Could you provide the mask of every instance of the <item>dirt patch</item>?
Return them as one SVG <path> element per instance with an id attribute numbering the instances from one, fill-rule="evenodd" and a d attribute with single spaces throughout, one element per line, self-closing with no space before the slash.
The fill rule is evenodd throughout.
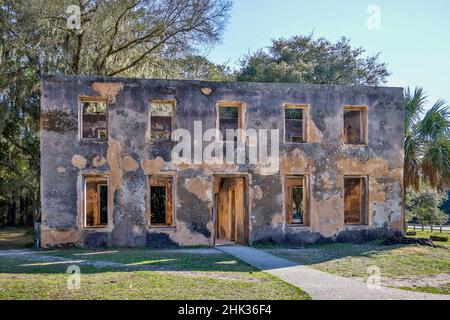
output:
<path id="1" fill-rule="evenodd" d="M 178 253 L 197 254 L 222 254 L 221 252 L 215 249 L 208 248 L 205 248 L 201 249 L 182 249 L 162 250 L 157 252 L 168 253 Z"/>
<path id="2" fill-rule="evenodd" d="M 246 275 L 232 274 L 212 272 L 203 272 L 181 271 L 163 271 L 159 273 L 173 276 L 174 275 L 194 277 L 203 277 L 220 280 L 233 281 L 238 281 L 252 283 L 258 283 L 265 282 L 268 280 L 254 277 L 253 278 L 250 274 Z"/>
<path id="3" fill-rule="evenodd" d="M 440 287 L 446 285 L 450 283 L 450 273 L 445 274 L 431 275 L 414 275 L 402 277 L 382 278 L 382 285 L 386 286 L 411 288 L 418 287 L 436 287 L 434 288 Z"/>

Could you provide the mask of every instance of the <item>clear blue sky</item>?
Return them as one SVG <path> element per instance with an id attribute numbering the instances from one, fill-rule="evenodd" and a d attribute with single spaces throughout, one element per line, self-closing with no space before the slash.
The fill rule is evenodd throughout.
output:
<path id="1" fill-rule="evenodd" d="M 233 67 L 243 55 L 269 45 L 272 38 L 289 37 L 298 34 L 308 34 L 313 31 L 316 37 L 322 36 L 333 41 L 342 36 L 350 37 L 352 46 L 364 47 L 369 55 L 381 52 L 380 60 L 387 63 L 392 74 L 387 85 L 405 87 L 423 86 L 433 103 L 439 97 L 450 103 L 450 0 L 442 0 L 321 0 L 235 0 L 231 18 L 223 37 L 222 44 L 214 48 L 208 55 L 211 60 L 217 63 L 227 62 Z M 381 28 L 377 30 L 367 28 L 368 8 L 372 5 L 379 6 L 381 14 Z"/>

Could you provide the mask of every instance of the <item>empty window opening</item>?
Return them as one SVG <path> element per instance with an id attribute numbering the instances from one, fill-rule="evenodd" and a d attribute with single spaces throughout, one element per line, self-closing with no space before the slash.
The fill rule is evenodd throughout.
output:
<path id="1" fill-rule="evenodd" d="M 290 143 L 302 143 L 306 142 L 306 125 L 305 127 L 306 121 L 306 107 L 293 107 L 287 106 L 289 107 L 285 107 L 285 142 Z"/>
<path id="2" fill-rule="evenodd" d="M 171 226 L 173 223 L 173 216 L 172 193 L 172 179 L 156 179 L 150 178 L 150 224 L 154 226 Z"/>
<path id="3" fill-rule="evenodd" d="M 156 140 L 170 140 L 172 134 L 174 123 L 173 117 L 174 113 L 174 109 L 175 103 L 170 101 L 168 102 L 152 102 L 150 105 L 150 109 L 151 139 Z"/>
<path id="4" fill-rule="evenodd" d="M 306 225 L 309 223 L 309 219 L 307 209 L 307 198 L 306 177 L 290 177 L 286 179 L 286 219 L 288 224 L 299 224 Z"/>
<path id="5" fill-rule="evenodd" d="M 223 136 L 223 140 L 227 140 L 227 130 L 231 130 L 235 131 L 240 129 L 240 117 L 239 115 L 240 111 L 240 107 L 236 106 L 224 106 L 219 106 L 219 129 Z M 238 140 L 235 135 L 233 141 Z"/>
<path id="6" fill-rule="evenodd" d="M 303 223 L 304 219 L 303 200 L 303 187 L 297 186 L 292 188 L 292 219 L 293 223 Z"/>
<path id="7" fill-rule="evenodd" d="M 350 107 L 344 109 L 344 144 L 366 144 L 366 125 L 367 127 L 366 118 L 366 110 L 362 108 L 354 108 Z"/>
<path id="8" fill-rule="evenodd" d="M 344 214 L 344 220 L 345 224 L 366 224 L 367 200 L 366 181 L 366 177 L 344 177 L 344 187 L 345 191 L 344 200 L 345 211 Z"/>
<path id="9" fill-rule="evenodd" d="M 108 139 L 107 120 L 107 105 L 105 101 L 83 101 L 82 112 L 82 138 L 93 139 L 101 139 L 105 140 Z"/>
<path id="10" fill-rule="evenodd" d="M 151 186 L 151 209 L 152 215 L 151 224 L 166 224 L 166 188 L 158 186 Z"/>
<path id="11" fill-rule="evenodd" d="M 90 177 L 85 179 L 85 227 L 106 227 L 108 224 L 108 184 L 106 178 Z"/>

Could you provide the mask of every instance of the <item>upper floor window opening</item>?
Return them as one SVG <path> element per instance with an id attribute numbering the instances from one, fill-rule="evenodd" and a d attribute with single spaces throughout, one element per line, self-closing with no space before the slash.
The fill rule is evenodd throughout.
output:
<path id="1" fill-rule="evenodd" d="M 150 102 L 150 110 L 149 114 L 150 130 L 149 135 L 151 140 L 170 140 L 175 126 L 175 100 L 156 100 Z"/>
<path id="2" fill-rule="evenodd" d="M 106 100 L 100 99 L 94 97 L 92 98 L 82 98 L 81 123 L 80 127 L 81 129 L 81 139 L 93 139 L 108 140 L 108 109 Z"/>
<path id="3" fill-rule="evenodd" d="M 307 105 L 284 104 L 284 119 L 285 139 L 285 143 L 307 143 Z"/>
<path id="4" fill-rule="evenodd" d="M 367 107 L 351 106 L 345 106 L 344 109 L 344 144 L 362 145 L 368 143 L 367 139 L 368 134 L 367 119 Z"/>

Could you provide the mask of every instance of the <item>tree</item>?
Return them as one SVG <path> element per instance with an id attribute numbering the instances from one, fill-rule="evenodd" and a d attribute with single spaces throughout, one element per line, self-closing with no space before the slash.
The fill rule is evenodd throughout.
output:
<path id="1" fill-rule="evenodd" d="M 0 209 L 10 217 L 6 221 L 15 224 L 16 210 L 21 211 L 21 215 L 17 214 L 22 223 L 29 223 L 32 219 L 24 219 L 31 215 L 37 218 L 39 210 L 39 176 L 40 168 L 39 137 L 38 133 L 39 127 L 39 91 L 38 93 L 40 67 L 47 67 L 47 63 L 37 64 L 39 58 L 38 51 L 34 47 L 35 39 L 32 34 L 23 34 L 24 27 L 16 25 L 17 15 L 11 9 L 12 1 L 1 1 L 0 6 L 0 92 Z"/>
<path id="2" fill-rule="evenodd" d="M 408 87 L 405 92 L 405 121 L 404 125 L 405 129 L 405 139 L 404 146 L 405 150 L 404 173 L 405 187 L 411 186 L 419 190 L 421 180 L 428 183 L 433 187 L 442 191 L 449 187 L 450 183 L 450 142 L 449 138 L 450 128 L 450 110 L 443 100 L 438 100 L 428 111 L 424 112 L 427 101 L 427 97 L 422 88 L 416 88 L 413 93 Z"/>
<path id="3" fill-rule="evenodd" d="M 443 212 L 447 214 L 449 222 L 450 222 L 450 190 L 448 190 L 447 193 L 447 199 L 443 201 L 440 207 L 440 208 Z"/>
<path id="4" fill-rule="evenodd" d="M 27 33 L 39 35 L 43 53 L 64 64 L 64 72 L 70 74 L 90 74 L 110 76 L 151 76 L 161 61 L 168 58 L 181 57 L 188 53 L 196 52 L 199 47 L 211 46 L 218 43 L 233 3 L 229 0 L 80 0 L 75 7 L 72 0 L 59 1 L 47 0 L 14 1 L 11 7 L 17 14 L 17 23 L 27 24 Z"/>
<path id="5" fill-rule="evenodd" d="M 449 216 L 439 209 L 440 204 L 445 200 L 447 196 L 445 193 L 439 192 L 429 186 L 421 185 L 420 191 L 416 191 L 412 188 L 409 188 L 406 195 L 406 218 L 410 221 L 416 221 L 420 224 L 425 225 L 433 225 L 446 223 Z"/>
<path id="6" fill-rule="evenodd" d="M 273 40 L 272 44 L 267 51 L 261 49 L 255 53 L 247 56 L 241 61 L 241 67 L 237 74 L 237 81 L 277 82 L 296 83 L 356 85 L 377 85 L 385 83 L 389 74 L 384 63 L 378 61 L 379 55 L 364 57 L 365 50 L 361 48 L 352 48 L 349 40 L 343 37 L 334 44 L 324 38 L 314 39 L 312 34 L 308 36 L 295 36 L 290 39 L 283 39 Z"/>
<path id="7" fill-rule="evenodd" d="M 167 72 L 173 79 L 196 80 L 227 81 L 233 81 L 235 78 L 230 68 L 225 64 L 214 64 L 203 56 L 195 55 L 188 55 L 188 56 L 170 61 L 169 64 Z"/>
<path id="8" fill-rule="evenodd" d="M 40 83 L 39 78 L 41 74 L 72 74 L 161 78 L 172 76 L 179 79 L 185 76 L 179 65 L 186 56 L 196 55 L 202 48 L 209 48 L 219 41 L 231 9 L 231 0 L 76 0 L 78 7 L 72 7 L 74 0 L 0 0 L 0 221 L 4 203 L 15 212 L 16 208 L 32 207 L 37 221 L 40 195 L 39 182 L 40 176 L 39 129 Z M 212 64 L 207 67 L 213 71 L 216 66 Z"/>

